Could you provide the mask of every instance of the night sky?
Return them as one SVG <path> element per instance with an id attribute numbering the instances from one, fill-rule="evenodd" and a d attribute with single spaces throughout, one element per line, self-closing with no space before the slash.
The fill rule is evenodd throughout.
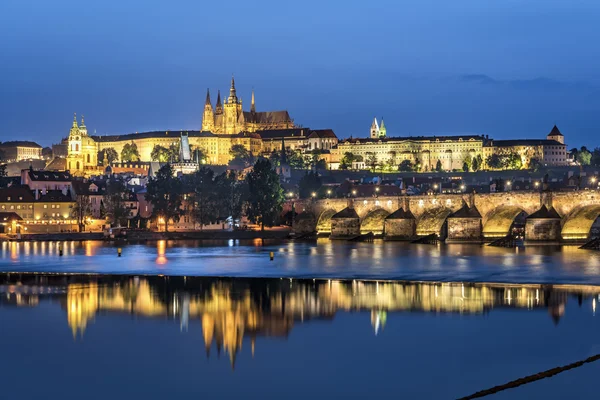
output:
<path id="1" fill-rule="evenodd" d="M 217 88 L 226 94 L 231 76 L 235 74 L 238 91 L 248 110 L 252 87 L 256 92 L 257 111 L 287 109 L 298 124 L 313 128 L 333 128 L 339 137 L 367 136 L 373 116 L 384 117 L 389 136 L 466 133 L 488 134 L 496 138 L 543 138 L 556 122 L 570 146 L 598 147 L 600 119 L 600 58 L 596 43 L 600 42 L 600 3 L 596 0 L 509 0 L 329 1 L 184 1 L 136 0 L 82 2 L 71 0 L 1 0 L 0 5 L 0 140 L 31 139 L 47 146 L 68 134 L 74 112 L 85 114 L 88 131 L 106 134 L 153 130 L 199 129 L 207 87 L 215 100 Z"/>

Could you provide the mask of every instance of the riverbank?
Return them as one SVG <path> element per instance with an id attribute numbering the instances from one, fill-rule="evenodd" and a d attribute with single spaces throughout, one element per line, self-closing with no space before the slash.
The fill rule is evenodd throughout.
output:
<path id="1" fill-rule="evenodd" d="M 290 237 L 290 229 L 270 229 L 263 231 L 240 231 L 218 230 L 211 230 L 187 232 L 161 232 L 139 231 L 129 231 L 125 240 L 138 242 L 142 241 L 163 240 L 227 240 L 231 239 L 236 240 L 269 239 L 285 239 Z M 0 240 L 15 241 L 76 241 L 99 240 L 106 240 L 104 234 L 100 232 L 88 233 L 82 232 L 80 233 L 60 233 L 38 234 L 23 234 L 19 239 L 15 236 L 3 236 Z"/>

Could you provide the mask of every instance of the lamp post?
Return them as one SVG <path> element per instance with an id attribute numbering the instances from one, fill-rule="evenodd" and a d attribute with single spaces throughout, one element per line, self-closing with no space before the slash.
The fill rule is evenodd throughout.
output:
<path id="1" fill-rule="evenodd" d="M 510 181 L 506 181 L 505 186 L 506 187 L 507 187 L 509 191 L 511 188 L 512 182 Z"/>
<path id="2" fill-rule="evenodd" d="M 327 191 L 327 197 L 330 198 L 331 192 L 331 191 L 329 188 Z"/>
<path id="3" fill-rule="evenodd" d="M 593 188 L 595 185 L 597 181 L 597 180 L 596 176 L 592 176 L 590 179 L 591 185 L 589 185 Z"/>
<path id="4" fill-rule="evenodd" d="M 378 196 L 380 189 L 378 186 L 376 187 L 375 188 L 375 197 L 379 197 Z"/>

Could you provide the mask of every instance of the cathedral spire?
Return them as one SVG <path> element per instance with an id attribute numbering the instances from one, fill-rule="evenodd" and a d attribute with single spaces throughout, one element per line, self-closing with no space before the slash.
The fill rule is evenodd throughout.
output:
<path id="1" fill-rule="evenodd" d="M 216 105 L 215 114 L 222 114 L 223 111 L 222 106 L 221 98 L 220 94 L 220 90 L 218 90 L 217 102 Z"/>
<path id="2" fill-rule="evenodd" d="M 207 91 L 205 105 L 212 105 L 211 103 L 210 96 L 210 92 L 208 88 L 207 87 Z"/>
<path id="3" fill-rule="evenodd" d="M 252 88 L 251 105 L 251 112 L 254 113 L 256 112 L 255 103 L 255 96 L 254 91 Z"/>
<path id="4" fill-rule="evenodd" d="M 74 113 L 74 117 L 72 126 L 73 128 L 77 128 L 78 126 L 77 122 L 77 118 L 76 113 Z"/>
<path id="5" fill-rule="evenodd" d="M 84 116 L 82 113 L 81 119 L 81 123 L 80 127 L 81 127 L 85 128 L 84 117 Z"/>
<path id="6" fill-rule="evenodd" d="M 233 103 L 233 104 L 237 103 L 238 99 L 237 98 L 235 84 L 234 76 L 232 75 L 231 83 L 230 94 L 228 99 L 228 103 Z"/>

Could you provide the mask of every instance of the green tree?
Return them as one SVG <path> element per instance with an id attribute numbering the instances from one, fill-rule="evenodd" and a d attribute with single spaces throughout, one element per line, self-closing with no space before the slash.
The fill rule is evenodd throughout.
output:
<path id="1" fill-rule="evenodd" d="M 586 166 L 591 164 L 592 157 L 592 153 L 591 153 L 584 147 L 583 146 L 577 154 L 576 159 L 580 164 Z"/>
<path id="2" fill-rule="evenodd" d="M 260 224 L 263 231 L 265 226 L 273 226 L 276 222 L 279 215 L 282 209 L 282 204 L 284 200 L 283 191 L 281 187 L 278 174 L 273 169 L 271 163 L 267 160 L 259 159 L 254 165 L 253 169 L 246 177 L 246 181 L 248 185 L 248 197 L 246 211 L 249 220 L 256 224 Z"/>
<path id="3" fill-rule="evenodd" d="M 193 191 L 192 199 L 192 215 L 195 221 L 201 225 L 206 225 L 216 221 L 219 199 L 214 180 L 214 171 L 211 169 L 206 167 L 202 167 L 194 173 L 191 179 Z"/>
<path id="4" fill-rule="evenodd" d="M 204 148 L 199 147 L 195 147 L 193 151 L 194 155 L 194 158 L 201 164 L 207 164 L 209 160 L 207 152 Z"/>
<path id="5" fill-rule="evenodd" d="M 473 157 L 469 156 L 466 156 L 463 162 L 463 171 L 465 172 L 469 172 L 467 171 L 472 170 Z M 467 166 L 467 170 L 464 169 L 464 165 L 466 164 Z"/>
<path id="6" fill-rule="evenodd" d="M 442 170 L 442 165 L 441 160 L 438 159 L 436 163 L 436 165 L 435 169 L 437 172 L 441 172 Z"/>
<path id="7" fill-rule="evenodd" d="M 398 167 L 399 171 L 404 172 L 409 172 L 413 171 L 413 165 L 411 161 L 409 160 L 403 160 Z"/>
<path id="8" fill-rule="evenodd" d="M 502 167 L 502 161 L 499 155 L 495 154 L 491 154 L 493 155 L 488 156 L 486 160 L 486 164 L 488 168 L 493 169 L 501 169 Z"/>
<path id="9" fill-rule="evenodd" d="M 372 152 L 367 152 L 366 155 L 366 165 L 373 171 L 375 171 L 379 164 L 377 158 L 376 153 Z"/>
<path id="10" fill-rule="evenodd" d="M 114 179 L 107 182 L 106 190 L 103 196 L 102 202 L 104 206 L 104 216 L 112 226 L 119 226 L 125 225 L 126 220 L 129 215 L 129 209 L 127 208 L 126 201 L 128 198 L 129 193 L 124 182 L 118 179 Z"/>
<path id="11" fill-rule="evenodd" d="M 231 147 L 229 153 L 231 156 L 233 162 L 242 163 L 246 166 L 248 166 L 252 164 L 254 158 L 251 152 L 247 150 L 245 146 L 240 144 L 236 144 Z"/>
<path id="12" fill-rule="evenodd" d="M 114 163 L 112 162 L 118 161 L 118 154 L 116 150 L 112 147 L 109 147 L 98 152 L 97 155 L 97 159 L 99 163 L 103 163 L 106 154 L 109 164 Z"/>
<path id="13" fill-rule="evenodd" d="M 140 160 L 140 155 L 137 146 L 134 142 L 130 143 L 125 144 L 121 152 L 121 161 L 126 162 L 136 162 Z"/>
<path id="14" fill-rule="evenodd" d="M 481 155 L 476 156 L 478 157 L 473 157 L 471 165 L 471 168 L 474 172 L 478 171 L 481 165 Z"/>
<path id="15" fill-rule="evenodd" d="M 309 171 L 300 179 L 299 184 L 299 194 L 300 198 L 308 198 L 312 197 L 312 193 L 316 193 L 320 189 L 322 185 L 321 179 L 318 173 Z"/>
<path id="16" fill-rule="evenodd" d="M 216 176 L 214 180 L 219 201 L 217 202 L 219 219 L 224 220 L 231 217 L 233 223 L 241 218 L 243 214 L 245 204 L 248 197 L 248 189 L 246 181 L 240 180 L 234 171 L 228 171 Z"/>
<path id="17" fill-rule="evenodd" d="M 467 162 L 465 162 L 467 161 L 463 162 L 463 164 L 462 168 L 463 172 L 469 172 L 469 166 Z"/>
<path id="18" fill-rule="evenodd" d="M 514 152 L 509 153 L 509 154 L 502 157 L 502 168 L 505 169 L 516 170 L 521 169 L 523 165 L 521 156 Z"/>
<path id="19" fill-rule="evenodd" d="M 353 153 L 349 152 L 345 152 L 341 160 L 340 161 L 340 169 L 347 170 L 347 169 L 351 169 L 353 164 L 356 160 L 356 156 Z"/>
<path id="20" fill-rule="evenodd" d="M 174 172 L 171 164 L 166 164 L 160 168 L 155 177 L 150 179 L 147 185 L 147 192 L 144 198 L 152 204 L 154 217 L 163 218 L 165 223 L 165 231 L 168 231 L 168 226 L 170 221 L 180 217 L 182 213 L 181 207 L 182 203 L 182 198 L 183 186 L 181 180 L 174 176 Z"/>

